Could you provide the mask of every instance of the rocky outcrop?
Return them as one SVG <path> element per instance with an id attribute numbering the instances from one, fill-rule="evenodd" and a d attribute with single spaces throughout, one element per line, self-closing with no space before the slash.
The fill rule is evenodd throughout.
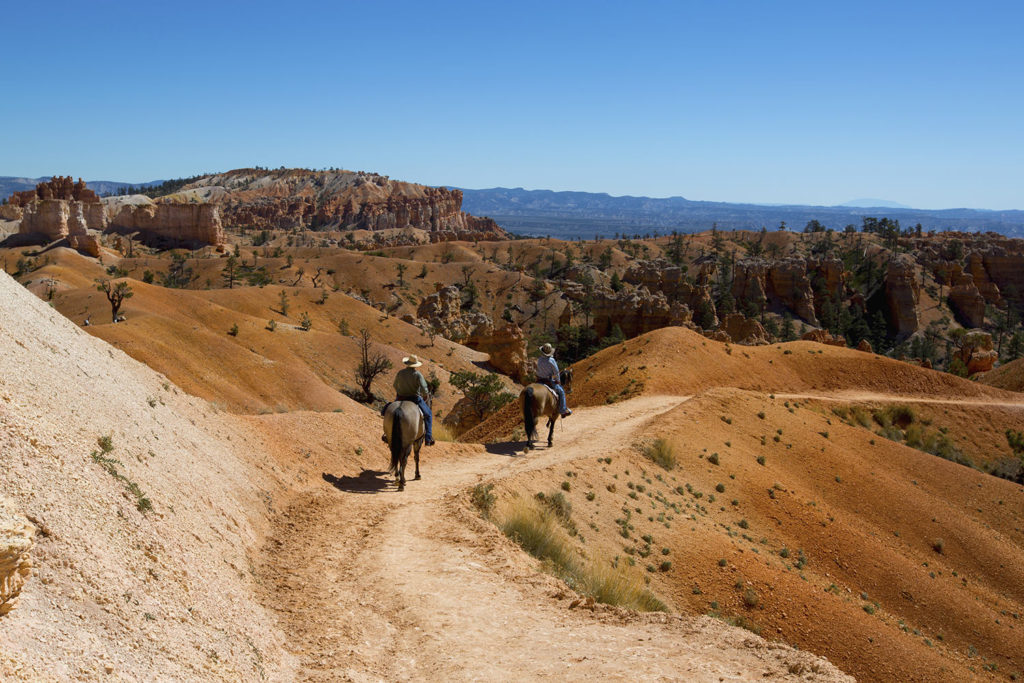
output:
<path id="1" fill-rule="evenodd" d="M 920 294 L 913 261 L 909 256 L 902 255 L 893 259 L 889 264 L 885 280 L 885 295 L 889 313 L 889 323 L 899 337 L 906 337 L 917 331 L 920 326 L 918 308 Z"/>
<path id="2" fill-rule="evenodd" d="M 846 347 L 846 339 L 842 336 L 834 336 L 825 329 L 818 329 L 809 331 L 803 334 L 801 339 L 805 341 L 812 341 L 818 343 L 835 346 Z"/>
<path id="3" fill-rule="evenodd" d="M 10 205 L 24 207 L 38 200 L 48 200 L 52 199 L 70 201 L 80 201 L 84 203 L 99 203 L 99 198 L 93 191 L 87 188 L 85 182 L 79 179 L 76 183 L 71 176 L 55 176 L 49 181 L 39 183 L 34 190 L 14 192 L 8 201 Z"/>
<path id="4" fill-rule="evenodd" d="M 716 310 L 709 285 L 691 283 L 686 277 L 686 271 L 664 259 L 636 261 L 630 264 L 623 276 L 623 282 L 634 285 L 639 289 L 662 294 L 668 302 L 683 304 L 692 312 L 697 313 L 703 311 L 707 313 L 705 324 L 712 328 L 718 324 Z"/>
<path id="5" fill-rule="evenodd" d="M 313 171 L 302 169 L 281 169 L 274 171 L 258 169 L 241 169 L 203 178 L 185 187 L 181 194 L 197 193 L 221 204 L 224 224 L 252 229 L 294 229 L 298 228 L 384 231 L 389 230 L 418 229 L 429 232 L 431 241 L 446 239 L 502 239 L 508 236 L 492 219 L 472 216 L 461 210 L 463 196 L 461 190 L 399 182 L 378 174 L 346 171 Z"/>
<path id="6" fill-rule="evenodd" d="M 974 283 L 974 277 L 967 273 L 961 273 L 954 275 L 953 284 L 949 292 L 949 304 L 957 319 L 964 327 L 975 328 L 983 325 L 986 311 L 986 303 L 985 298 Z"/>
<path id="7" fill-rule="evenodd" d="M 598 287 L 593 290 L 588 299 L 591 313 L 592 327 L 599 337 L 607 336 L 617 324 L 627 338 L 634 337 L 647 332 L 669 326 L 684 325 L 692 321 L 691 309 L 682 302 L 670 302 L 662 292 L 651 293 L 644 287 L 629 291 L 624 289 L 617 293 L 608 288 Z"/>
<path id="8" fill-rule="evenodd" d="M 808 271 L 808 262 L 800 258 L 788 258 L 772 261 L 761 259 L 747 259 L 738 261 L 735 268 L 732 291 L 733 296 L 740 307 L 749 302 L 761 307 L 766 305 L 777 310 L 785 309 L 791 311 L 800 318 L 813 325 L 818 324 L 814 303 L 814 295 Z"/>
<path id="9" fill-rule="evenodd" d="M 140 232 L 146 235 L 178 243 L 219 245 L 225 242 L 219 205 L 207 203 L 154 203 L 123 206 L 111 222 L 110 227 L 111 231 L 125 233 Z"/>
<path id="10" fill-rule="evenodd" d="M 866 339 L 862 339 L 856 347 L 858 351 L 869 353 L 873 353 L 873 349 L 871 343 Z"/>
<path id="11" fill-rule="evenodd" d="M 452 341 L 461 342 L 469 338 L 474 331 L 485 326 L 493 325 L 491 319 L 483 313 L 471 311 L 463 311 L 461 293 L 458 287 L 453 285 L 443 286 L 439 284 L 437 290 L 422 301 L 417 310 L 417 317 L 422 327 L 430 327 L 439 335 Z"/>
<path id="12" fill-rule="evenodd" d="M 7 614 L 16 606 L 18 596 L 24 584 L 30 575 L 32 564 L 30 552 L 34 544 L 35 526 L 15 511 L 11 503 L 0 497 L 0 616 Z"/>
<path id="13" fill-rule="evenodd" d="M 501 372 L 507 375 L 518 383 L 523 383 L 530 371 L 525 336 L 521 328 L 512 323 L 495 328 L 489 321 L 473 330 L 465 341 L 464 346 L 489 354 L 489 363 Z"/>
<path id="14" fill-rule="evenodd" d="M 83 181 L 73 182 L 71 177 L 54 177 L 51 181 L 40 183 L 35 190 L 14 193 L 9 200 L 9 213 L 13 214 L 20 209 L 21 215 L 20 234 L 42 236 L 51 241 L 62 239 L 74 234 L 83 235 L 88 229 L 103 230 L 107 225 L 103 207 L 95 193 L 86 188 Z"/>
<path id="15" fill-rule="evenodd" d="M 998 358 L 998 354 L 994 347 L 990 334 L 980 330 L 972 330 L 964 335 L 959 344 L 958 356 L 966 367 L 969 375 L 991 370 Z"/>
<path id="16" fill-rule="evenodd" d="M 71 248 L 93 257 L 99 257 L 101 254 L 101 243 L 98 235 L 91 233 L 84 233 L 82 234 L 73 234 L 68 237 L 69 245 Z"/>
<path id="17" fill-rule="evenodd" d="M 726 316 L 721 322 L 718 329 L 727 333 L 732 341 L 746 345 L 761 345 L 770 343 L 769 335 L 759 321 L 748 318 L 741 314 L 736 313 Z"/>
<path id="18" fill-rule="evenodd" d="M 20 221 L 23 216 L 23 207 L 13 205 L 8 203 L 9 204 L 0 204 L 0 220 L 11 221 Z"/>

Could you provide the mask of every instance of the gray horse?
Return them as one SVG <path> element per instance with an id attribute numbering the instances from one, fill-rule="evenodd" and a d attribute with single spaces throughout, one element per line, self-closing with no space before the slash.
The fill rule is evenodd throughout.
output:
<path id="1" fill-rule="evenodd" d="M 416 403 L 408 401 L 397 401 L 389 404 L 384 414 L 384 433 L 390 448 L 391 458 L 389 471 L 395 474 L 399 492 L 405 489 L 405 471 L 410 451 L 414 449 L 415 463 L 415 479 L 420 480 L 419 455 L 425 436 L 423 415 Z"/>

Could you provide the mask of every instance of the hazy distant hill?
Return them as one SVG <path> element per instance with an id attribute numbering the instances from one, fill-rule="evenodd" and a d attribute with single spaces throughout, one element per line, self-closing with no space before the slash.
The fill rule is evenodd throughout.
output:
<path id="1" fill-rule="evenodd" d="M 0 200 L 8 198 L 14 191 L 24 191 L 34 189 L 38 183 L 50 180 L 50 176 L 37 178 L 9 177 L 0 176 Z M 87 187 L 101 195 L 110 192 L 114 192 L 119 188 L 128 186 L 141 187 L 161 184 L 163 180 L 158 180 L 139 183 L 135 183 L 119 181 L 87 181 Z"/>
<path id="2" fill-rule="evenodd" d="M 691 231 L 708 230 L 714 222 L 722 229 L 776 229 L 783 220 L 790 229 L 801 230 L 811 220 L 817 220 L 829 227 L 839 230 L 851 223 L 859 227 L 864 216 L 889 216 L 909 228 L 920 222 L 925 230 L 994 231 L 1011 236 L 1024 237 L 1024 210 L 995 211 L 972 209 L 922 210 L 894 207 L 877 207 L 780 205 L 774 206 L 686 200 L 682 197 L 655 198 L 628 196 L 617 197 L 602 193 L 562 192 L 501 188 L 477 190 L 463 189 L 463 210 L 473 214 L 491 217 L 506 229 L 523 234 L 563 237 L 586 236 L 670 230 Z"/>
<path id="3" fill-rule="evenodd" d="M 863 198 L 848 201 L 838 205 L 843 207 L 864 208 L 873 208 L 877 207 L 903 209 L 912 209 L 912 207 L 892 201 L 872 198 Z"/>

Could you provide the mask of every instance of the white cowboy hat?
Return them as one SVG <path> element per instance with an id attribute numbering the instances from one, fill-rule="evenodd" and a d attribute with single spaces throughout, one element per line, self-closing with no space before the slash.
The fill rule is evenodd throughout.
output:
<path id="1" fill-rule="evenodd" d="M 413 368 L 422 366 L 422 362 L 418 358 L 416 355 L 411 355 L 402 359 L 403 364 L 409 367 L 413 367 Z"/>
<path id="2" fill-rule="evenodd" d="M 544 355 L 549 357 L 554 355 L 554 348 L 550 343 L 546 343 L 539 348 L 540 352 Z"/>

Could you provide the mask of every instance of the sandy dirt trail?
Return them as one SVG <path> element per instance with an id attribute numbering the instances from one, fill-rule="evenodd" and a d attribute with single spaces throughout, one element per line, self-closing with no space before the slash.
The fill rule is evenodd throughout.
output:
<path id="1" fill-rule="evenodd" d="M 805 680 L 811 670 L 817 680 L 849 680 L 825 661 L 779 644 L 768 644 L 745 631 L 729 628 L 715 619 L 658 614 L 636 615 L 609 609 L 569 609 L 573 595 L 560 582 L 537 571 L 535 562 L 511 546 L 496 529 L 465 506 L 465 490 L 479 481 L 505 477 L 629 447 L 644 424 L 690 397 L 641 397 L 612 406 L 580 409 L 555 432 L 555 447 L 529 453 L 494 446 L 470 456 L 444 456 L 444 446 L 423 450 L 422 481 L 410 481 L 405 493 L 396 492 L 389 476 L 373 472 L 343 479 L 324 477 L 333 483 L 296 499 L 280 521 L 260 571 L 268 606 L 276 610 L 304 680 L 485 680 L 584 679 L 721 681 L 778 679 Z"/>

